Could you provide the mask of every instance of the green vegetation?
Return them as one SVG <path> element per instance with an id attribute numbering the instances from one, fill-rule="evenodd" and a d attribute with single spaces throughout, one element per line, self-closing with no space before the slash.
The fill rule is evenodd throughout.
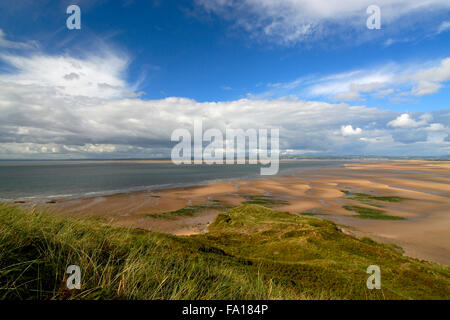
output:
<path id="1" fill-rule="evenodd" d="M 218 215 L 207 234 L 179 237 L 136 229 L 114 227 L 96 219 L 77 220 L 35 211 L 24 211 L 16 207 L 0 206 L 0 299 L 385 299 L 450 299 L 450 271 L 448 267 L 402 256 L 395 248 L 365 239 L 360 240 L 340 232 L 334 223 L 320 219 L 277 212 L 258 205 L 243 205 Z M 67 291 L 65 284 L 67 265 L 80 265 L 82 273 L 82 289 Z M 368 290 L 366 268 L 370 265 L 379 265 L 382 273 L 382 290 Z"/>
<path id="2" fill-rule="evenodd" d="M 319 215 L 324 216 L 328 214 L 319 213 L 311 212 L 303 212 L 299 214 L 302 214 L 300 215 L 309 216 L 315 216 Z"/>
<path id="3" fill-rule="evenodd" d="M 381 208 L 383 206 L 373 201 L 384 202 L 400 202 L 409 199 L 395 196 L 375 196 L 367 194 L 361 193 L 352 193 L 347 190 L 340 190 L 345 194 L 347 199 L 355 200 L 368 205 L 375 207 Z M 383 210 L 376 209 L 359 206 L 354 206 L 344 205 L 343 208 L 350 211 L 356 212 L 359 214 L 356 217 L 364 219 L 372 219 L 395 220 L 404 220 L 403 217 L 385 215 Z"/>
<path id="4" fill-rule="evenodd" d="M 194 216 L 195 214 L 208 209 L 224 210 L 229 208 L 219 201 L 214 200 L 206 204 L 190 206 L 174 211 L 170 212 L 150 214 L 146 214 L 146 216 L 153 218 L 173 219 L 177 217 L 184 216 Z"/>
<path id="5" fill-rule="evenodd" d="M 343 208 L 349 211 L 357 212 L 360 215 L 356 215 L 354 216 L 359 218 L 366 219 L 373 219 L 392 220 L 404 220 L 404 218 L 402 217 L 393 216 L 385 215 L 383 210 L 376 209 L 358 206 L 352 206 L 344 205 Z"/>
<path id="6" fill-rule="evenodd" d="M 289 204 L 289 202 L 285 200 L 277 199 L 272 199 L 274 198 L 268 195 L 246 195 L 248 196 L 244 196 L 247 200 L 242 204 L 255 204 L 267 207 L 272 207 Z"/>
<path id="7" fill-rule="evenodd" d="M 370 204 L 370 205 L 380 207 L 380 205 L 372 202 L 374 201 L 391 202 L 400 202 L 409 199 L 395 196 L 375 196 L 367 194 L 361 193 L 351 193 L 350 191 L 346 190 L 341 190 L 346 196 L 349 199 L 355 200 L 363 203 Z"/>

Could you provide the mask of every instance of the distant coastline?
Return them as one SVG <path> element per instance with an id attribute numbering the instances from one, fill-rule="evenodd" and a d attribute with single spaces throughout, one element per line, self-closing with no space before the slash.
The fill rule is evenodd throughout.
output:
<path id="1" fill-rule="evenodd" d="M 280 156 L 280 161 L 295 160 L 415 160 L 438 161 L 450 161 L 450 156 L 393 156 L 361 155 L 333 156 L 329 155 L 319 155 L 315 156 Z M 81 162 L 86 163 L 90 162 L 97 163 L 101 162 L 106 163 L 126 162 L 135 163 L 172 163 L 171 158 L 110 158 L 112 159 L 104 158 L 80 158 L 76 159 L 64 158 L 35 158 L 37 159 L 29 158 L 6 158 L 4 159 L 0 158 L 0 162 L 66 162 Z"/>

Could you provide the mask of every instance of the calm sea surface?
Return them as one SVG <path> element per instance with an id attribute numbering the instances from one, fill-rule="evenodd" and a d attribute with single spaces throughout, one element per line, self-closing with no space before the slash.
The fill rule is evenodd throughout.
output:
<path id="1" fill-rule="evenodd" d="M 163 188 L 179 186 L 203 184 L 222 180 L 235 179 L 268 178 L 260 175 L 260 165 L 186 165 L 176 166 L 171 163 L 155 163 L 88 161 L 0 161 L 0 200 L 9 200 L 56 197 L 74 197 L 81 196 Z M 337 167 L 353 161 L 343 160 L 300 160 L 294 161 L 281 162 L 278 176 L 293 174 L 305 169 L 324 167 Z"/>

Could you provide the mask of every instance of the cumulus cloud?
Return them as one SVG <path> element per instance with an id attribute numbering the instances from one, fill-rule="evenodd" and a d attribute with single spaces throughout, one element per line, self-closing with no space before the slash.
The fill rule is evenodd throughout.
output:
<path id="1" fill-rule="evenodd" d="M 433 123 L 429 125 L 426 129 L 426 130 L 438 132 L 436 131 L 445 131 L 447 129 L 443 124 L 439 123 Z"/>
<path id="2" fill-rule="evenodd" d="M 192 129 L 193 120 L 199 118 L 203 119 L 205 128 L 214 127 L 223 131 L 227 128 L 279 128 L 283 137 L 282 146 L 287 149 L 298 149 L 319 150 L 323 152 L 339 149 L 340 141 L 334 137 L 333 131 L 340 127 L 344 121 L 352 120 L 363 123 L 368 121 L 360 119 L 387 119 L 391 117 L 391 112 L 361 107 L 356 108 L 345 105 L 317 102 L 291 101 L 282 99 L 278 100 L 252 100 L 244 99 L 227 102 L 200 102 L 183 98 L 168 98 L 160 100 L 121 99 L 102 99 L 86 96 L 62 97 L 47 87 L 37 85 L 23 85 L 1 82 L 0 91 L 0 108 L 3 115 L 0 120 L 0 143 L 13 143 L 56 144 L 64 146 L 82 146 L 86 144 L 103 145 L 125 145 L 140 148 L 169 147 L 171 132 L 177 128 Z"/>
<path id="3" fill-rule="evenodd" d="M 80 77 L 77 73 L 73 72 L 70 73 L 65 75 L 64 74 L 64 79 L 69 80 L 75 80 L 80 78 Z"/>
<path id="4" fill-rule="evenodd" d="M 410 115 L 405 113 L 406 114 L 402 114 L 395 119 L 389 122 L 388 126 L 395 128 L 414 128 L 425 125 L 429 122 L 430 118 L 429 114 L 422 115 L 420 121 L 415 121 L 417 120 L 412 119 Z"/>
<path id="5" fill-rule="evenodd" d="M 24 56 L 0 54 L 0 59 L 15 69 L 13 73 L 0 75 L 0 81 L 24 85 L 37 85 L 53 89 L 63 95 L 77 96 L 75 95 L 104 98 L 110 98 L 123 96 L 126 91 L 131 91 L 123 79 L 124 73 L 128 65 L 128 60 L 124 57 L 109 53 L 103 53 L 100 55 L 93 55 L 83 58 L 75 58 L 68 56 L 51 56 L 40 54 L 35 54 L 28 56 Z"/>
<path id="6" fill-rule="evenodd" d="M 67 158 L 100 157 L 168 157 L 174 143 L 169 140 L 174 129 L 181 128 L 192 129 L 194 119 L 203 119 L 204 128 L 216 128 L 223 131 L 227 128 L 280 128 L 280 149 L 284 152 L 300 154 L 367 154 L 405 152 L 438 152 L 438 147 L 445 147 L 447 142 L 441 142 L 433 149 L 396 149 L 399 140 L 410 143 L 416 134 L 420 141 L 434 130 L 440 129 L 447 134 L 450 116 L 443 114 L 438 115 L 442 127 L 432 123 L 433 116 L 427 114 L 399 115 L 395 112 L 360 106 L 293 99 L 244 99 L 222 102 L 200 102 L 190 99 L 174 97 L 157 100 L 144 100 L 135 95 L 124 94 L 133 87 L 124 80 L 127 59 L 111 54 L 75 58 L 68 56 L 32 55 L 27 57 L 8 55 L 1 58 L 17 69 L 12 74 L 0 74 L 0 158 L 57 157 Z M 381 87 L 369 85 L 358 87 L 358 91 Z M 397 132 L 408 129 L 410 133 Z M 384 125 L 392 122 L 391 126 Z"/>
<path id="7" fill-rule="evenodd" d="M 445 124 L 432 122 L 434 117 L 429 113 L 422 114 L 415 119 L 410 115 L 405 113 L 399 116 L 395 119 L 389 122 L 387 126 L 394 128 L 391 135 L 395 142 L 399 142 L 405 144 L 414 144 L 420 142 L 426 142 L 431 145 L 445 142 L 444 139 L 449 130 Z M 447 121 L 446 116 L 444 116 L 443 121 Z"/>
<path id="8" fill-rule="evenodd" d="M 362 129 L 360 128 L 353 128 L 352 125 L 348 125 L 344 126 L 341 126 L 341 132 L 343 136 L 359 135 L 362 133 Z"/>
<path id="9" fill-rule="evenodd" d="M 233 21 L 236 27 L 246 30 L 251 36 L 285 45 L 289 45 L 313 39 L 319 39 L 342 30 L 362 29 L 366 28 L 365 22 L 367 18 L 366 10 L 369 6 L 374 4 L 372 0 L 351 0 L 347 1 L 331 0 L 196 0 L 197 4 L 208 12 L 216 14 L 228 20 Z M 450 3 L 445 0 L 379 0 L 375 3 L 381 8 L 383 24 L 389 24 L 407 16 L 419 13 L 423 19 L 425 11 L 430 15 L 450 8 Z M 407 28 L 410 23 L 404 23 L 402 28 Z"/>

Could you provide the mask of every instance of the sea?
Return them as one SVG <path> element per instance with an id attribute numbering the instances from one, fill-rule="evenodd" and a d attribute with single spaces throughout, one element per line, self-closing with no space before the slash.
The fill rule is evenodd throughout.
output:
<path id="1" fill-rule="evenodd" d="M 226 180 L 267 178 L 272 176 L 260 176 L 260 165 L 206 165 L 176 165 L 169 162 L 113 161 L 0 161 L 0 201 L 41 199 L 71 197 L 82 197 L 138 191 L 207 184 Z M 344 163 L 355 162 L 354 160 L 289 160 L 280 162 L 280 169 L 277 176 L 301 174 L 302 170 L 317 168 L 336 167 L 342 166 Z"/>

